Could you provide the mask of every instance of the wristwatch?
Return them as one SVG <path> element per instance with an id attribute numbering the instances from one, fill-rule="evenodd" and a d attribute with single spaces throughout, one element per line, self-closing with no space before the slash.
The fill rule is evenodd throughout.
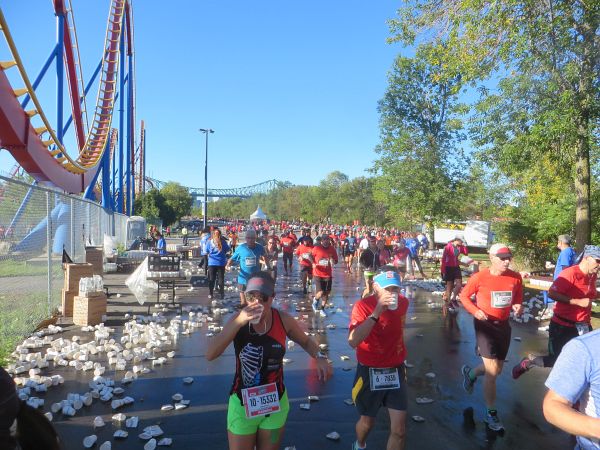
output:
<path id="1" fill-rule="evenodd" d="M 377 323 L 379 321 L 379 317 L 375 317 L 375 316 L 371 314 L 369 317 L 371 319 L 375 322 Z"/>
<path id="2" fill-rule="evenodd" d="M 326 354 L 320 351 L 316 354 L 315 358 L 318 359 L 328 359 Z"/>

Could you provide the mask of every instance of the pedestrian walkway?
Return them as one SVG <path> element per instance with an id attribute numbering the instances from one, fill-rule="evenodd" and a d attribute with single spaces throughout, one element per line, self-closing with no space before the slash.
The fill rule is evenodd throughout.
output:
<path id="1" fill-rule="evenodd" d="M 506 431 L 503 436 L 487 431 L 482 421 L 484 409 L 479 396 L 466 396 L 462 387 L 461 365 L 465 362 L 476 363 L 472 319 L 464 310 L 444 318 L 432 303 L 441 303 L 441 299 L 424 290 L 407 286 L 405 292 L 410 301 L 406 327 L 406 340 L 408 352 L 409 420 L 407 426 L 407 449 L 468 449 L 485 448 L 508 449 L 563 449 L 572 446 L 568 436 L 550 426 L 543 418 L 541 408 L 547 371 L 539 370 L 515 384 L 508 371 L 498 379 L 498 407 L 502 412 Z M 209 362 L 203 357 L 210 332 L 206 324 L 187 335 L 180 334 L 172 347 L 176 354 L 163 365 L 153 367 L 149 360 L 142 364 L 152 370 L 124 387 L 125 395 L 134 398 L 134 403 L 113 412 L 108 404 L 96 399 L 90 407 L 84 407 L 72 418 L 55 413 L 53 422 L 67 448 L 81 448 L 84 437 L 93 434 L 98 435 L 98 445 L 109 439 L 117 449 L 140 449 L 144 443 L 138 436 L 146 426 L 160 425 L 165 437 L 173 438 L 173 449 L 227 449 L 226 426 L 227 400 L 233 376 L 234 354 L 232 346 L 217 361 Z M 285 380 L 291 407 L 282 446 L 303 449 L 350 448 L 355 436 L 354 427 L 357 417 L 356 409 L 347 403 L 354 377 L 355 357 L 347 342 L 350 308 L 360 295 L 362 274 L 345 275 L 342 263 L 334 269 L 332 294 L 326 318 L 315 317 L 310 304 L 311 296 L 302 294 L 297 263 L 291 276 L 279 276 L 277 283 L 277 306 L 291 313 L 327 350 L 334 366 L 333 380 L 323 385 L 316 378 L 312 361 L 301 348 L 290 347 L 286 355 Z M 126 275 L 115 274 L 105 277 L 111 292 L 107 325 L 114 326 L 116 341 L 120 339 L 124 314 L 145 314 L 146 308 L 139 305 L 124 285 Z M 224 302 L 212 300 L 222 313 L 215 314 L 206 288 L 195 289 L 179 288 L 175 294 L 185 303 L 185 312 L 209 313 L 217 327 L 239 301 L 238 293 L 227 290 Z M 66 379 L 64 385 L 50 388 L 44 396 L 44 412 L 49 411 L 52 404 L 66 398 L 69 393 L 86 393 L 92 373 L 61 367 L 49 367 L 42 374 L 60 374 Z M 548 337 L 537 329 L 537 323 L 513 324 L 513 337 L 520 337 L 521 341 L 513 340 L 508 357 L 509 365 L 518 362 L 518 356 L 528 352 L 543 352 Z M 383 409 L 369 440 L 369 449 L 383 449 L 388 435 L 388 420 Z M 134 430 L 119 426 L 110 419 L 117 412 L 139 417 L 139 426 Z M 190 402 L 189 408 L 179 410 L 161 411 L 161 406 L 173 403 L 172 396 L 177 392 Z M 78 334 L 84 343 L 94 336 L 76 327 L 59 336 L 68 339 Z M 474 407 L 475 427 L 464 423 L 463 410 Z M 103 376 L 114 378 L 117 386 L 126 372 L 110 369 Z M 125 440 L 116 442 L 112 434 L 121 427 L 130 433 Z M 102 416 L 107 425 L 94 431 L 93 422 L 95 416 Z M 340 442 L 334 442 L 325 437 L 334 430 L 340 434 Z M 299 406 L 308 403 L 308 395 L 319 398 L 311 403 L 308 411 Z M 416 398 L 433 398 L 433 403 L 418 404 Z M 420 424 L 409 418 L 416 414 L 426 420 Z M 227 274 L 226 281 L 236 283 L 234 272 Z M 184 377 L 193 377 L 193 384 L 183 384 Z M 175 317 L 176 310 L 167 310 L 165 316 Z"/>

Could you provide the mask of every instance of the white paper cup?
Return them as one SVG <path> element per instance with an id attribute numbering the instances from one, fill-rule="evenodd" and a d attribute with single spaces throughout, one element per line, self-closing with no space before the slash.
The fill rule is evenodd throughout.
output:
<path id="1" fill-rule="evenodd" d="M 397 309 L 398 305 L 398 299 L 396 295 L 395 294 L 392 298 L 393 302 L 389 303 L 388 306 L 388 310 L 392 310 L 392 311 Z"/>
<path id="2" fill-rule="evenodd" d="M 257 318 L 250 320 L 250 324 L 255 325 L 257 325 L 260 321 L 264 307 L 262 303 L 258 303 L 258 308 L 259 306 L 260 313 L 257 317 Z"/>

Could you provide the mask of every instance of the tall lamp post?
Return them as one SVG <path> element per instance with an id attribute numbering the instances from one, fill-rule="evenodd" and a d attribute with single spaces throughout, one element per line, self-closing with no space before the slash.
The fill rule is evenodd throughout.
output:
<path id="1" fill-rule="evenodd" d="M 204 193 L 203 214 L 203 228 L 207 228 L 207 173 L 208 151 L 208 138 L 209 134 L 215 133 L 213 132 L 215 131 L 209 128 L 207 129 L 199 129 L 199 131 L 205 134 L 205 165 L 204 182 L 205 180 L 204 189 Z"/>

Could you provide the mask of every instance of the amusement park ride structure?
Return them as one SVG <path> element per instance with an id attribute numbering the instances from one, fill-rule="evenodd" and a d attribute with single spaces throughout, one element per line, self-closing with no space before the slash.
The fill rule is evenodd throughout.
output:
<path id="1" fill-rule="evenodd" d="M 135 120 L 136 106 L 134 34 L 132 0 L 110 0 L 103 50 L 100 61 L 91 77 L 86 83 L 83 75 L 72 0 L 52 0 L 56 19 L 57 41 L 52 47 L 48 58 L 33 81 L 29 78 L 3 12 L 0 7 L 0 32 L 4 37 L 12 59 L 0 62 L 0 149 L 7 149 L 18 163 L 12 172 L 25 171 L 38 183 L 54 187 L 72 194 L 82 194 L 85 199 L 97 200 L 97 191 L 101 192 L 102 206 L 107 210 L 132 215 L 136 192 L 143 193 L 147 186 L 160 188 L 163 182 L 146 177 L 146 128 L 141 120 L 139 140 L 135 142 L 136 131 Z M 193 197 L 245 197 L 268 192 L 281 184 L 275 179 L 240 188 L 214 189 L 188 188 Z M 56 124 L 51 124 L 41 105 L 36 90 L 53 64 L 55 68 L 56 82 Z M 77 157 L 70 156 L 65 147 L 64 138 L 72 124 L 74 131 Z M 98 89 L 94 108 L 88 108 L 88 94 L 97 81 Z M 71 114 L 65 121 L 64 92 L 66 86 L 69 95 Z M 30 197 L 30 189 L 10 226 L 17 222 Z M 69 206 L 56 205 L 66 215 Z M 118 118 L 118 127 L 112 127 Z"/>
<path id="2" fill-rule="evenodd" d="M 0 30 L 6 41 L 13 59 L 0 62 L 0 147 L 8 150 L 20 166 L 34 178 L 35 182 L 50 185 L 71 193 L 83 193 L 85 198 L 94 199 L 94 188 L 101 172 L 102 205 L 110 210 L 131 215 L 136 191 L 144 190 L 145 152 L 145 131 L 142 121 L 140 141 L 135 146 L 135 73 L 133 12 L 130 0 L 111 0 L 101 60 L 88 83 L 84 83 L 74 16 L 71 0 L 52 0 L 57 23 L 57 40 L 40 72 L 32 83 L 27 74 L 3 13 L 0 8 Z M 54 62 L 56 69 L 56 123 L 52 126 L 42 108 L 35 91 Z M 70 156 L 64 145 L 64 135 L 73 124 L 77 147 L 77 157 Z M 88 110 L 86 96 L 99 75 L 97 99 L 93 110 Z M 71 116 L 64 121 L 64 97 L 65 78 L 71 105 Z M 15 69 L 22 86 L 14 87 L 6 73 Z M 119 120 L 118 128 L 112 128 L 117 99 Z M 27 110 L 30 101 L 34 106 Z"/>

